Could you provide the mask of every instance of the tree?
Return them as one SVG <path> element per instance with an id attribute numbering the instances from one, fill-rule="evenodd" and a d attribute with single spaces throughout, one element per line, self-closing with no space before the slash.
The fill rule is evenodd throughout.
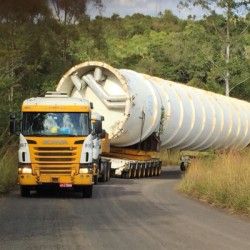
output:
<path id="1" fill-rule="evenodd" d="M 180 6 L 187 7 L 191 5 L 195 6 L 199 6 L 203 8 L 209 15 L 205 15 L 203 19 L 207 21 L 207 26 L 213 29 L 213 32 L 218 36 L 221 43 L 221 48 L 223 63 L 219 61 L 215 61 L 208 56 L 208 58 L 218 70 L 219 72 L 223 71 L 222 76 L 225 86 L 225 94 L 229 97 L 230 92 L 234 87 L 239 85 L 247 81 L 249 82 L 249 76 L 243 76 L 238 74 L 238 82 L 230 82 L 234 77 L 232 68 L 239 59 L 239 50 L 244 50 L 244 47 L 238 48 L 238 50 L 233 50 L 233 46 L 235 49 L 241 38 L 247 31 L 250 24 L 249 18 L 244 18 L 242 14 L 246 14 L 249 12 L 250 2 L 249 0 L 245 1 L 223 0 L 188 0 L 180 2 Z M 241 57 L 241 62 L 242 60 L 246 61 L 247 58 Z"/>
<path id="2" fill-rule="evenodd" d="M 52 4 L 53 8 L 52 8 L 59 22 L 64 24 L 65 25 L 74 24 L 78 22 L 80 22 L 84 20 L 86 15 L 87 5 L 88 3 L 93 2 L 96 7 L 96 8 L 103 9 L 102 0 L 51 0 L 50 1 Z"/>

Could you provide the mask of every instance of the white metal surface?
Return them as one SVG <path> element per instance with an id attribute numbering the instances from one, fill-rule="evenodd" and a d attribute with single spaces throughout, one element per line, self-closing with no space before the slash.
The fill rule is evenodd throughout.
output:
<path id="1" fill-rule="evenodd" d="M 65 92 L 70 96 L 80 98 L 85 98 L 94 104 L 94 111 L 104 116 L 105 120 L 103 126 L 109 134 L 111 138 L 111 144 L 115 146 L 127 146 L 132 145 L 149 137 L 153 132 L 160 133 L 161 146 L 165 148 L 171 148 L 195 150 L 205 150 L 210 148 L 223 150 L 224 149 L 236 149 L 243 148 L 250 143 L 250 103 L 177 83 L 124 69 L 118 70 L 102 62 L 95 62 L 91 61 L 77 65 L 70 69 L 62 78 L 57 87 L 57 91 Z"/>

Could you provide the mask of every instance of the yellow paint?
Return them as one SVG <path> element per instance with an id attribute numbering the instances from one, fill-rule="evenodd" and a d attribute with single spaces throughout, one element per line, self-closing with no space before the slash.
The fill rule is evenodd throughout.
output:
<path id="1" fill-rule="evenodd" d="M 29 144 L 29 148 L 32 165 L 32 174 L 18 174 L 18 181 L 20 185 L 38 185 L 42 183 L 70 183 L 73 185 L 92 185 L 93 178 L 93 174 L 79 174 L 79 168 L 80 156 L 82 148 L 82 144 L 75 144 L 75 142 L 81 140 L 86 139 L 82 137 L 62 137 L 29 137 L 29 140 L 35 141 L 37 144 Z"/>
<path id="2" fill-rule="evenodd" d="M 109 157 L 119 158 L 133 160 L 147 161 L 150 160 L 157 158 L 159 158 L 159 153 L 154 151 L 144 151 L 140 150 L 132 149 L 121 148 L 111 147 L 110 152 L 105 153 L 102 155 Z"/>
<path id="3" fill-rule="evenodd" d="M 72 177 L 67 175 L 49 175 L 49 174 L 37 176 L 32 174 L 19 174 L 18 177 L 18 183 L 21 185 L 36 185 L 52 183 L 59 183 L 57 184 L 64 183 L 69 183 L 73 185 L 92 185 L 93 178 L 93 174 L 78 174 Z"/>
<path id="4" fill-rule="evenodd" d="M 68 105 L 31 105 L 23 105 L 22 107 L 22 111 L 25 112 L 90 112 L 90 107 L 86 105 L 78 105 L 74 106 Z"/>

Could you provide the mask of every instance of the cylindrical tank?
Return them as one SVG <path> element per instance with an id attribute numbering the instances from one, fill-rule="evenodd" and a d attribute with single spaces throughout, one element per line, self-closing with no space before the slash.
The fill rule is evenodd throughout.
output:
<path id="1" fill-rule="evenodd" d="M 89 61 L 75 66 L 68 71 L 62 78 L 58 84 L 57 91 L 66 92 L 69 96 L 87 99 L 94 104 L 94 111 L 104 116 L 105 120 L 103 126 L 109 134 L 111 139 L 111 145 L 121 147 L 130 146 L 146 139 L 153 133 L 160 135 L 161 147 L 166 148 L 170 148 L 194 150 L 201 150 L 214 149 L 218 150 L 233 149 L 240 149 L 246 147 L 250 142 L 250 103 L 181 84 L 124 69 L 116 69 L 103 62 Z"/>

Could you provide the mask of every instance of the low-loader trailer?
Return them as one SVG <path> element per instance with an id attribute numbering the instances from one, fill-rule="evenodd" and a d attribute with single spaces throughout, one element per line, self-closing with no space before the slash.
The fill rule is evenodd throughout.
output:
<path id="1" fill-rule="evenodd" d="M 240 150 L 250 144 L 250 103 L 245 101 L 225 96 L 171 81 L 140 73 L 127 69 L 117 69 L 103 62 L 97 61 L 87 61 L 74 66 L 65 73 L 58 84 L 56 90 L 65 92 L 71 97 L 88 99 L 94 103 L 94 111 L 104 116 L 105 120 L 103 126 L 110 136 L 110 151 L 106 154 L 112 161 L 112 173 L 123 177 L 156 175 L 160 173 L 161 162 L 158 155 L 159 149 L 174 149 L 195 152 Z M 185 170 L 191 155 L 181 157 L 181 170 Z"/>

